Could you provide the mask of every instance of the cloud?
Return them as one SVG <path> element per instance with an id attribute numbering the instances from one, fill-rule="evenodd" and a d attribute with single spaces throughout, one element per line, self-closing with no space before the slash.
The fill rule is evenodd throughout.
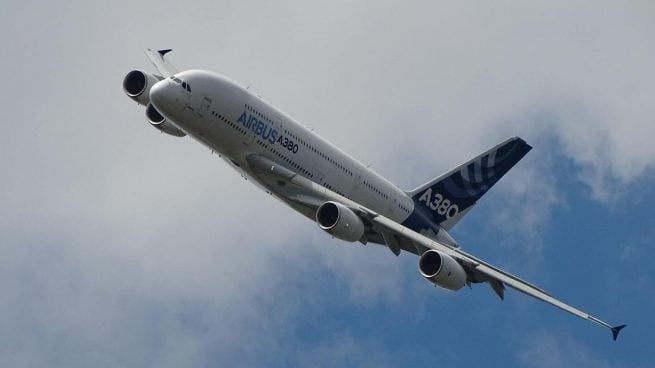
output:
<path id="1" fill-rule="evenodd" d="M 364 367 L 378 367 L 393 366 L 394 356 L 388 353 L 387 348 L 373 339 L 369 339 L 364 341 L 346 335 L 344 336 L 336 336 L 332 339 L 318 346 L 299 352 L 298 357 L 297 365 L 303 367 L 341 367 L 345 365 Z"/>
<path id="2" fill-rule="evenodd" d="M 653 106 L 647 102 L 654 92 L 652 83 L 644 83 L 653 72 L 649 66 L 655 59 L 655 54 L 644 37 L 654 29 L 647 17 L 635 16 L 639 12 L 652 13 L 652 7 L 624 7 L 607 4 L 591 9 L 580 3 L 571 3 L 565 11 L 556 4 L 527 7 L 512 7 L 512 16 L 505 16 L 507 6 L 495 4 L 448 7 L 438 3 L 428 10 L 410 6 L 392 11 L 385 4 L 370 9 L 366 18 L 342 29 L 353 36 L 339 47 L 355 67 L 339 84 L 327 81 L 335 74 L 317 74 L 307 82 L 322 86 L 321 95 L 333 101 L 340 111 L 324 114 L 334 116 L 329 123 L 350 122 L 353 137 L 370 137 L 377 145 L 364 146 L 351 142 L 355 149 L 367 149 L 363 156 L 374 157 L 380 153 L 378 147 L 391 147 L 386 152 L 422 169 L 448 162 L 452 164 L 510 135 L 525 135 L 527 139 L 536 139 L 535 134 L 546 132 L 555 136 L 557 147 L 578 165 L 580 179 L 590 187 L 594 198 L 608 202 L 609 193 L 620 194 L 619 190 L 653 167 L 655 154 L 646 137 L 653 134 Z M 432 13 L 432 22 L 410 21 L 411 15 L 422 12 Z M 381 157 L 378 166 L 388 167 L 386 159 Z M 395 134 L 405 126 L 412 127 L 401 134 Z M 577 21 L 583 15 L 586 22 Z"/>
<path id="3" fill-rule="evenodd" d="M 651 174 L 655 160 L 653 112 L 653 8 L 650 3 L 586 5 L 578 2 L 531 4 L 374 3 L 329 2 L 310 5 L 295 0 L 268 5 L 257 2 L 206 2 L 183 8 L 174 2 L 89 4 L 81 1 L 55 5 L 32 2 L 8 5 L 2 15 L 6 71 L 2 96 L 5 125 L 0 140 L 0 168 L 5 174 L 0 185 L 0 313 L 2 366 L 99 366 L 260 365 L 275 360 L 270 351 L 283 351 L 285 342 L 294 340 L 303 299 L 316 308 L 331 297 L 361 308 L 397 303 L 415 291 L 415 259 L 406 255 L 396 259 L 384 247 L 352 245 L 329 239 L 311 223 L 245 182 L 203 147 L 188 139 L 177 140 L 159 134 L 144 122 L 143 111 L 122 95 L 120 80 L 132 68 L 152 69 L 142 52 L 145 47 L 174 47 L 171 60 L 181 68 L 205 68 L 220 71 L 247 85 L 406 189 L 414 187 L 509 136 L 523 135 L 536 149 L 483 200 L 478 209 L 491 217 L 482 232 L 513 240 L 495 251 L 513 256 L 515 250 L 539 254 L 539 240 L 554 211 L 573 199 L 558 196 L 560 158 L 573 163 L 576 177 L 589 188 L 589 197 L 609 205 Z M 363 359 L 364 350 L 381 348 L 372 341 L 357 346 L 354 332 L 279 358 L 311 363 L 335 351 L 334 362 Z M 529 346 L 529 357 L 561 356 L 563 345 L 547 336 Z M 587 365 L 590 351 L 572 359 Z M 329 287 L 341 292 L 338 297 L 321 295 Z M 525 239 L 534 240 L 534 248 L 522 248 Z"/>
<path id="4" fill-rule="evenodd" d="M 532 367 L 536 368 L 541 367 L 601 367 L 608 368 L 616 366 L 610 362 L 597 357 L 588 347 L 569 336 L 563 338 L 560 336 L 555 336 L 545 333 L 541 333 L 527 338 L 520 348 L 517 349 L 519 361 L 522 367 Z"/>

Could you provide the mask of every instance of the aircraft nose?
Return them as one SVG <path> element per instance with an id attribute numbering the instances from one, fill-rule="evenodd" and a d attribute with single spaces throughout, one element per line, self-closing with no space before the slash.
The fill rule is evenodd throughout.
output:
<path id="1" fill-rule="evenodd" d="M 149 95 L 151 103 L 160 111 L 164 110 L 167 103 L 167 99 L 169 87 L 170 82 L 166 78 L 154 84 L 151 88 Z"/>

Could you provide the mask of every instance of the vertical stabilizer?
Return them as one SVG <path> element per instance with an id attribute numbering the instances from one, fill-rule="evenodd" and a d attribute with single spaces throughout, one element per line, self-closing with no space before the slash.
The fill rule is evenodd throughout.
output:
<path id="1" fill-rule="evenodd" d="M 422 212 L 436 224 L 447 230 L 453 227 L 490 188 L 533 148 L 520 138 L 514 137 L 496 146 L 467 162 L 457 167 L 445 174 L 407 193 L 415 203 L 415 208 Z"/>

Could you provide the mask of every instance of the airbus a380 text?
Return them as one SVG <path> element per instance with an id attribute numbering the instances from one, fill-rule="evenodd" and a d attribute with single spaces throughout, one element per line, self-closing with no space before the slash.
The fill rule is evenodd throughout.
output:
<path id="1" fill-rule="evenodd" d="M 375 243 L 385 245 L 397 256 L 402 250 L 419 255 L 419 273 L 433 284 L 455 291 L 473 283 L 488 283 L 496 294 L 503 300 L 505 285 L 611 330 L 614 341 L 625 325 L 613 326 L 551 296 L 545 291 L 462 250 L 448 232 L 502 176 L 510 170 L 532 147 L 518 137 L 509 139 L 448 172 L 411 191 L 402 190 L 259 97 L 225 76 L 202 70 L 177 71 L 163 56 L 171 50 L 146 51 L 159 73 L 153 74 L 138 70 L 131 71 L 124 77 L 123 88 L 128 96 L 146 107 L 146 115 L 150 124 L 165 133 L 180 137 L 188 135 L 219 154 L 231 166 L 264 190 L 317 223 L 320 228 L 335 237 L 350 242 Z"/>

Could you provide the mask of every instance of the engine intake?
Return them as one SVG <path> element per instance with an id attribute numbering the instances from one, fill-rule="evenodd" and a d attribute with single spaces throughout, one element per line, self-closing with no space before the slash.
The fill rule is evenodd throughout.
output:
<path id="1" fill-rule="evenodd" d="M 165 133 L 173 136 L 180 137 L 184 137 L 186 134 L 175 126 L 166 120 L 164 116 L 162 116 L 152 104 L 148 103 L 146 110 L 146 116 L 149 122 L 152 126 Z"/>
<path id="2" fill-rule="evenodd" d="M 419 264 L 419 270 L 422 276 L 440 287 L 455 291 L 460 289 L 465 285 L 467 278 L 466 273 L 462 266 L 451 257 L 436 250 L 428 250 L 420 257 Z"/>
<path id="3" fill-rule="evenodd" d="M 321 205 L 318 209 L 316 215 L 316 220 L 320 228 L 337 238 L 347 241 L 352 242 L 360 240 L 364 234 L 365 228 L 361 219 L 349 208 L 337 202 L 330 201 Z"/>
<path id="4" fill-rule="evenodd" d="M 149 92 L 152 86 L 163 78 L 138 70 L 133 70 L 124 77 L 123 84 L 123 88 L 127 96 L 142 105 L 148 105 L 150 101 L 149 98 Z"/>

